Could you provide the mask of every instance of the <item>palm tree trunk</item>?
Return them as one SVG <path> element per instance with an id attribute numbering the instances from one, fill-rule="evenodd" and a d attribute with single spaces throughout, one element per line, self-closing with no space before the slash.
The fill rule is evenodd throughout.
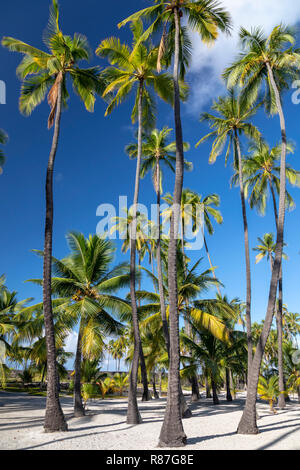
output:
<path id="1" fill-rule="evenodd" d="M 235 131 L 235 140 L 238 157 L 239 165 L 239 176 L 240 194 L 241 200 L 244 230 L 245 259 L 246 261 L 246 282 L 247 286 L 246 299 L 246 331 L 247 335 L 248 355 L 248 377 L 250 372 L 253 357 L 252 348 L 251 319 L 251 278 L 250 257 L 249 242 L 248 225 L 244 191 L 243 174 L 242 159 L 239 139 L 236 128 Z"/>
<path id="2" fill-rule="evenodd" d="M 270 66 L 267 62 L 267 67 L 271 84 L 275 95 L 277 108 L 279 113 L 282 141 L 282 146 L 280 170 L 280 187 L 279 206 L 277 230 L 277 240 L 275 252 L 275 258 L 270 285 L 267 311 L 262 332 L 258 342 L 248 380 L 248 385 L 246 405 L 238 428 L 238 433 L 243 434 L 257 434 L 258 430 L 256 420 L 256 406 L 257 388 L 262 358 L 271 327 L 272 323 L 275 306 L 278 281 L 280 276 L 284 237 L 285 206 L 286 184 L 286 151 L 287 143 L 285 125 L 285 120 L 281 104 L 280 95 Z"/>
<path id="3" fill-rule="evenodd" d="M 81 371 L 82 351 L 81 346 L 82 348 L 82 325 L 80 321 L 77 344 L 75 359 L 74 368 L 75 373 L 74 378 L 74 417 L 81 417 L 85 415 L 84 407 L 82 402 L 81 387 Z"/>
<path id="4" fill-rule="evenodd" d="M 154 370 L 153 372 L 153 376 L 152 380 L 153 388 L 153 393 L 154 399 L 158 399 L 160 398 L 158 393 L 156 389 L 156 375 Z"/>
<path id="5" fill-rule="evenodd" d="M 142 401 L 149 401 L 152 399 L 151 394 L 148 387 L 148 384 L 147 371 L 144 356 L 142 346 L 142 344 L 141 343 L 140 350 L 140 364 L 141 374 L 143 386 L 143 390 Z"/>
<path id="6" fill-rule="evenodd" d="M 137 401 L 137 387 L 138 371 L 141 343 L 138 317 L 136 296 L 135 292 L 136 274 L 136 238 L 137 226 L 136 215 L 139 192 L 140 172 L 142 149 L 142 108 L 143 82 L 141 81 L 139 86 L 138 109 L 138 151 L 136 173 L 133 207 L 133 214 L 132 229 L 130 235 L 130 293 L 132 309 L 132 318 L 134 338 L 134 351 L 129 382 L 128 401 L 127 420 L 127 424 L 140 424 L 142 421 L 139 411 Z"/>
<path id="7" fill-rule="evenodd" d="M 166 313 L 165 296 L 164 291 L 162 271 L 161 248 L 161 229 L 160 206 L 160 200 L 161 196 L 159 183 L 158 183 L 157 192 L 157 206 L 158 210 L 157 217 L 157 225 L 158 229 L 157 242 L 157 248 L 156 252 L 157 256 L 157 264 L 158 282 L 160 302 L 161 313 L 163 328 L 163 332 L 167 350 L 168 354 L 169 362 L 170 360 L 170 338 L 168 322 Z M 182 391 L 181 383 L 179 378 L 180 407 L 180 409 L 182 418 L 188 418 L 192 416 L 191 410 L 189 409 Z M 156 180 L 159 182 L 160 168 L 158 159 L 156 170 Z"/>
<path id="8" fill-rule="evenodd" d="M 227 367 L 225 370 L 226 378 L 226 400 L 230 402 L 232 401 L 232 397 L 230 387 L 230 371 Z"/>
<path id="9" fill-rule="evenodd" d="M 170 352 L 169 369 L 168 394 L 166 410 L 163 424 L 160 435 L 159 442 L 159 447 L 175 447 L 184 446 L 186 442 L 186 436 L 183 429 L 180 405 L 180 377 L 179 373 L 180 365 L 179 323 L 177 280 L 177 272 L 176 259 L 178 228 L 178 218 L 180 215 L 180 209 L 184 171 L 184 158 L 182 130 L 180 112 L 179 75 L 180 28 L 180 23 L 178 7 L 174 7 L 175 34 L 174 75 L 174 108 L 175 122 L 176 144 L 176 159 L 175 182 L 172 213 L 170 224 L 170 234 L 168 258 L 169 307 L 170 312 L 169 316 L 170 322 Z"/>
<path id="10" fill-rule="evenodd" d="M 285 394 L 284 396 L 285 388 L 284 380 L 283 359 L 283 349 L 282 345 L 283 341 L 283 324 L 282 326 L 283 318 L 283 284 L 282 265 L 281 267 L 278 285 L 278 310 L 276 307 L 276 322 L 277 326 L 278 346 L 278 363 L 279 385 L 279 393 L 278 403 L 279 409 L 285 409 Z M 276 226 L 278 229 L 278 215 L 276 199 L 274 189 L 270 180 L 269 184 L 272 196 Z"/>
<path id="11" fill-rule="evenodd" d="M 46 179 L 46 206 L 45 229 L 44 252 L 43 279 L 43 304 L 47 353 L 47 392 L 46 409 L 44 427 L 45 432 L 67 431 L 67 425 L 62 410 L 59 399 L 58 382 L 56 359 L 56 352 L 54 327 L 52 307 L 51 288 L 52 247 L 53 229 L 53 175 L 55 158 L 58 146 L 62 103 L 62 76 L 58 83 L 58 91 L 57 106 L 55 120 L 55 125 L 51 149 L 49 157 Z"/>
<path id="12" fill-rule="evenodd" d="M 192 402 L 197 402 L 200 398 L 199 386 L 198 381 L 197 375 L 195 373 L 190 379 L 191 386 L 192 392 Z"/>

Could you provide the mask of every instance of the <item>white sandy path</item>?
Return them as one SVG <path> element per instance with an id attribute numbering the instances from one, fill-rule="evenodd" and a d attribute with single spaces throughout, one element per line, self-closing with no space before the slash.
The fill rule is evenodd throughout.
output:
<path id="1" fill-rule="evenodd" d="M 83 449 L 108 450 L 133 450 L 156 449 L 162 423 L 165 405 L 165 399 L 156 400 L 146 403 L 139 403 L 143 421 L 140 426 L 130 426 L 126 424 L 126 400 L 101 400 L 92 402 L 89 407 L 88 415 L 83 418 L 73 418 L 72 411 L 72 400 L 66 397 L 61 400 L 68 421 L 69 433 L 43 434 L 43 421 L 45 402 L 44 398 L 18 394 L 0 392 L 0 402 L 5 405 L 0 408 L 0 449 L 38 449 L 79 450 Z M 258 410 L 261 417 L 259 421 L 260 434 L 255 436 L 242 436 L 235 433 L 240 418 L 244 401 L 244 397 L 240 395 L 239 399 L 231 404 L 226 402 L 222 396 L 220 405 L 214 406 L 211 400 L 202 399 L 196 404 L 192 404 L 193 417 L 184 421 L 184 428 L 188 438 L 188 443 L 184 450 L 214 450 L 273 449 L 300 450 L 300 405 L 295 402 L 288 404 L 286 409 L 275 415 L 270 415 L 267 405 L 259 403 Z"/>

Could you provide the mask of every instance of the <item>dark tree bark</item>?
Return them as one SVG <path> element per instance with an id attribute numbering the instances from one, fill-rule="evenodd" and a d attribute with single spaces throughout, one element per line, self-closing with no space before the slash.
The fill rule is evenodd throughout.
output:
<path id="1" fill-rule="evenodd" d="M 258 429 L 256 419 L 256 408 L 257 388 L 262 358 L 271 327 L 273 318 L 276 300 L 277 287 L 281 269 L 284 238 L 285 204 L 286 186 L 286 154 L 287 142 L 285 126 L 285 121 L 281 103 L 280 95 L 275 81 L 271 67 L 269 63 L 266 64 L 271 85 L 273 89 L 275 96 L 277 108 L 279 115 L 282 140 L 282 147 L 280 169 L 280 189 L 277 234 L 277 238 L 274 263 L 270 285 L 267 311 L 262 332 L 258 342 L 248 379 L 248 386 L 246 404 L 237 432 L 241 434 L 258 434 Z"/>
<path id="2" fill-rule="evenodd" d="M 153 389 L 153 393 L 154 399 L 158 399 L 160 398 L 158 393 L 156 389 L 156 375 L 154 370 L 153 373 L 152 381 Z"/>
<path id="3" fill-rule="evenodd" d="M 251 276 L 250 259 L 249 242 L 248 225 L 246 208 L 245 199 L 243 177 L 243 171 L 242 158 L 239 139 L 238 134 L 235 128 L 235 142 L 238 156 L 239 166 L 239 178 L 240 194 L 241 200 L 244 231 L 245 261 L 246 259 L 246 282 L 247 286 L 246 293 L 246 332 L 247 336 L 248 356 L 248 374 L 250 370 L 252 362 L 253 355 L 252 350 L 253 346 L 251 330 Z"/>
<path id="4" fill-rule="evenodd" d="M 200 398 L 199 386 L 197 377 L 198 376 L 194 375 L 190 378 L 191 387 L 192 391 L 192 402 L 197 402 Z"/>
<path id="5" fill-rule="evenodd" d="M 180 404 L 180 374 L 179 376 L 180 362 L 179 323 L 176 256 L 177 246 L 178 228 L 184 171 L 184 158 L 182 130 L 180 112 L 179 75 L 180 28 L 180 23 L 178 7 L 174 7 L 175 35 L 174 74 L 174 109 L 176 141 L 176 159 L 175 182 L 172 213 L 170 224 L 170 236 L 168 258 L 169 309 L 170 333 L 170 353 L 169 368 L 168 395 L 165 415 L 163 424 L 160 435 L 159 442 L 159 447 L 178 447 L 186 445 L 186 436 L 183 429 Z"/>
<path id="6" fill-rule="evenodd" d="M 76 351 L 74 367 L 75 372 L 74 379 L 74 417 L 81 417 L 85 415 L 84 407 L 82 402 L 81 385 L 81 373 L 82 351 L 82 325 L 80 322 Z"/>
<path id="7" fill-rule="evenodd" d="M 144 355 L 142 347 L 142 345 L 141 343 L 140 350 L 140 359 L 139 357 L 140 362 L 141 376 L 142 377 L 143 389 L 142 401 L 149 401 L 152 399 L 151 394 L 149 390 L 148 383 L 147 371 L 145 361 Z"/>
<path id="8" fill-rule="evenodd" d="M 226 400 L 230 402 L 233 401 L 230 388 L 230 371 L 227 367 L 225 370 L 226 376 Z"/>
<path id="9" fill-rule="evenodd" d="M 55 158 L 58 146 L 59 135 L 62 104 L 62 77 L 60 74 L 57 79 L 58 83 L 58 93 L 54 132 L 47 170 L 46 181 L 46 206 L 45 229 L 44 252 L 43 279 L 43 303 L 45 330 L 47 353 L 47 392 L 46 409 L 44 427 L 45 432 L 67 431 L 67 426 L 63 412 L 59 401 L 58 378 L 56 360 L 56 352 L 54 326 L 52 307 L 51 286 L 52 250 L 53 226 L 53 175 Z"/>
<path id="10" fill-rule="evenodd" d="M 133 220 L 131 224 L 132 226 L 130 232 L 130 292 L 132 311 L 132 318 L 134 338 L 134 351 L 129 380 L 128 402 L 127 419 L 127 424 L 139 425 L 142 421 L 139 411 L 137 401 L 137 390 L 138 368 L 140 355 L 141 343 L 139 328 L 136 294 L 136 237 L 137 225 L 136 216 L 139 192 L 140 172 L 142 149 L 142 107 L 143 83 L 141 80 L 139 88 L 138 109 L 138 150 L 135 185 L 133 208 Z"/>

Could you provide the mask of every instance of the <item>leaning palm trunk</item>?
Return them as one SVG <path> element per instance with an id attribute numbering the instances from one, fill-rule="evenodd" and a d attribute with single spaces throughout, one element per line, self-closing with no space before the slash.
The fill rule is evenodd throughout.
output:
<path id="1" fill-rule="evenodd" d="M 286 181 L 286 153 L 287 143 L 285 125 L 285 121 L 281 103 L 280 95 L 269 63 L 266 63 L 270 80 L 275 96 L 277 109 L 279 114 L 282 140 L 282 145 L 280 169 L 280 189 L 277 234 L 277 240 L 275 252 L 275 257 L 270 285 L 268 304 L 266 316 L 262 332 L 258 342 L 248 379 L 248 385 L 246 405 L 240 422 L 238 428 L 238 433 L 243 434 L 257 434 L 258 430 L 256 420 L 256 407 L 257 389 L 262 358 L 271 327 L 272 323 L 276 300 L 277 287 L 281 269 L 284 235 L 285 207 Z"/>
<path id="2" fill-rule="evenodd" d="M 276 307 L 276 323 L 277 327 L 278 347 L 278 364 L 279 386 L 279 391 L 278 406 L 281 410 L 285 408 L 285 386 L 284 382 L 283 359 L 283 350 L 282 346 L 283 338 L 283 324 L 282 326 L 283 318 L 283 284 L 282 265 L 281 267 L 278 285 L 278 310 Z M 269 184 L 271 191 L 273 201 L 276 229 L 278 225 L 278 214 L 275 194 L 273 186 L 270 180 Z"/>
<path id="3" fill-rule="evenodd" d="M 58 379 L 56 360 L 56 350 L 52 306 L 51 289 L 51 276 L 52 254 L 53 222 L 53 175 L 55 158 L 57 150 L 59 137 L 62 102 L 62 77 L 60 76 L 58 82 L 58 91 L 54 132 L 51 151 L 49 157 L 46 180 L 46 207 L 45 230 L 44 253 L 43 278 L 43 303 L 45 330 L 47 353 L 47 392 L 46 409 L 44 427 L 45 432 L 67 431 L 67 425 L 61 407 L 59 400 Z"/>
<path id="4" fill-rule="evenodd" d="M 127 424 L 138 424 L 142 422 L 137 403 L 137 388 L 138 370 L 141 345 L 136 296 L 135 286 L 136 280 L 136 240 L 137 224 L 136 217 L 139 192 L 140 171 L 142 148 L 142 108 L 143 82 L 140 82 L 138 102 L 138 150 L 135 185 L 133 208 L 133 215 L 132 228 L 130 234 L 130 292 L 132 311 L 132 318 L 134 338 L 134 351 L 129 382 L 128 401 L 127 420 Z"/>
<path id="5" fill-rule="evenodd" d="M 169 317 L 170 323 L 170 349 L 169 372 L 167 405 L 164 420 L 159 439 L 159 446 L 164 447 L 177 447 L 185 445 L 186 441 L 186 436 L 183 429 L 180 406 L 180 376 L 179 372 L 180 366 L 179 322 L 178 306 L 177 275 L 176 256 L 178 228 L 178 219 L 180 215 L 180 208 L 183 182 L 184 168 L 184 159 L 182 130 L 180 112 L 179 77 L 180 24 L 178 7 L 174 7 L 175 31 L 174 79 L 174 107 L 175 121 L 176 143 L 176 160 L 175 183 L 172 213 L 170 224 L 170 236 L 168 258 L 169 307 L 170 311 Z"/>
<path id="6" fill-rule="evenodd" d="M 84 407 L 82 402 L 81 387 L 81 371 L 82 349 L 82 326 L 80 323 L 79 330 L 77 344 L 75 360 L 74 369 L 75 372 L 74 377 L 74 417 L 81 417 L 85 415 Z"/>
<path id="7" fill-rule="evenodd" d="M 244 232 L 245 257 L 246 263 L 246 282 L 247 286 L 246 299 L 246 331 L 247 335 L 248 357 L 248 376 L 251 369 L 252 360 L 253 356 L 252 349 L 251 319 L 251 278 L 250 261 L 249 242 L 248 225 L 246 209 L 244 190 L 243 175 L 242 158 L 240 144 L 237 131 L 235 128 L 235 140 L 236 148 L 238 156 L 239 168 L 239 177 L 240 193 L 242 209 Z"/>
<path id="8" fill-rule="evenodd" d="M 163 332 L 167 350 L 169 360 L 170 362 L 170 339 L 168 322 L 166 312 L 165 297 L 164 292 L 162 271 L 161 248 L 161 231 L 160 208 L 160 199 L 161 197 L 159 180 L 160 182 L 160 170 L 159 161 L 158 159 L 156 169 L 156 179 L 157 185 L 156 189 L 157 195 L 157 207 L 158 211 L 157 216 L 157 225 L 158 229 L 157 238 L 157 247 L 156 251 L 157 255 L 157 264 L 158 282 L 160 302 L 161 313 L 163 328 Z M 181 414 L 182 418 L 188 418 L 192 416 L 191 411 L 187 405 L 185 398 L 182 391 L 181 382 L 179 383 L 180 393 L 180 404 Z"/>

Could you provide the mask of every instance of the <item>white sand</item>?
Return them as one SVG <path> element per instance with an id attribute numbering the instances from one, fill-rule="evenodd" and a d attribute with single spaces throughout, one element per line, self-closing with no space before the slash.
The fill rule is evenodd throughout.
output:
<path id="1" fill-rule="evenodd" d="M 155 400 L 145 403 L 139 402 L 143 423 L 137 426 L 130 426 L 126 424 L 126 400 L 112 399 L 95 401 L 90 404 L 87 416 L 83 418 L 73 418 L 72 411 L 72 400 L 68 398 L 61 399 L 63 408 L 68 421 L 69 432 L 63 433 L 47 434 L 43 433 L 43 422 L 45 399 L 24 394 L 6 393 L 0 392 L 0 402 L 5 405 L 0 408 L 0 449 L 65 449 L 69 450 L 92 449 L 121 450 L 156 449 L 162 423 L 165 405 L 165 399 Z M 277 415 L 269 414 L 268 405 L 258 403 L 258 410 L 261 417 L 258 422 L 260 430 L 260 434 L 253 436 L 242 436 L 235 433 L 240 418 L 245 398 L 239 394 L 239 399 L 231 404 L 226 402 L 222 396 L 220 405 L 214 406 L 211 400 L 201 399 L 198 403 L 190 405 L 193 411 L 193 417 L 184 421 L 184 429 L 189 441 L 185 450 L 258 449 L 271 449 L 300 450 L 300 405 L 295 402 L 289 403 L 284 411 L 278 411 Z"/>

